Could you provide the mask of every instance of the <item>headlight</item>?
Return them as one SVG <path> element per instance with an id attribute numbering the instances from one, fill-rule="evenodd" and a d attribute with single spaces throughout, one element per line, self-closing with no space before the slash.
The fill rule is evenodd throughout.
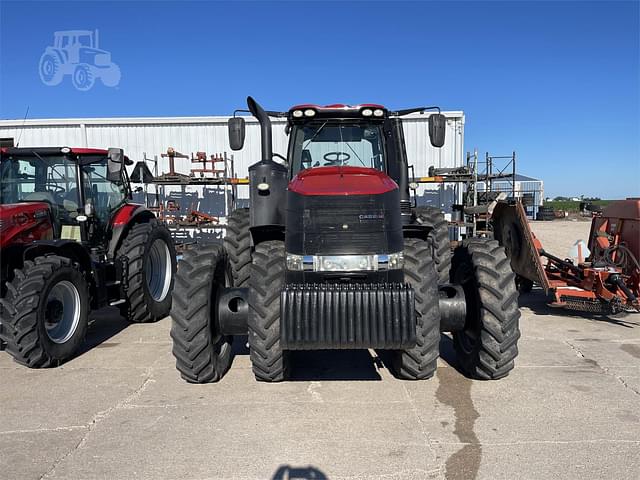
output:
<path id="1" fill-rule="evenodd" d="M 292 115 L 296 118 L 301 118 L 303 115 L 303 111 L 301 110 L 295 110 Z"/>
<path id="2" fill-rule="evenodd" d="M 304 115 L 308 117 L 312 117 L 313 116 L 316 114 L 316 111 L 312 109 L 307 109 L 304 111 Z"/>
<path id="3" fill-rule="evenodd" d="M 384 111 L 381 109 L 376 109 L 373 111 L 373 115 L 376 117 L 382 117 L 384 115 Z"/>
<path id="4" fill-rule="evenodd" d="M 288 270 L 298 271 L 302 271 L 304 267 L 303 262 L 303 256 L 294 254 L 286 253 L 286 266 Z"/>
<path id="5" fill-rule="evenodd" d="M 376 255 L 336 255 L 332 256 L 317 256 L 314 262 L 314 271 L 372 271 L 377 269 Z"/>
<path id="6" fill-rule="evenodd" d="M 404 261 L 403 252 L 388 254 L 358 255 L 346 255 L 306 256 L 287 253 L 286 258 L 286 265 L 288 270 L 297 271 L 336 272 L 342 271 L 346 272 L 353 271 L 373 271 L 399 269 L 404 268 Z"/>
<path id="7" fill-rule="evenodd" d="M 373 110 L 369 109 L 370 108 L 366 108 L 361 111 L 362 116 L 369 117 L 373 115 Z"/>

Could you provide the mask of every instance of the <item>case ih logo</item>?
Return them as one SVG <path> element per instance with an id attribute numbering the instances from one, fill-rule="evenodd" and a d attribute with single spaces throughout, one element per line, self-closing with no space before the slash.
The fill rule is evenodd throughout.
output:
<path id="1" fill-rule="evenodd" d="M 384 214 L 360 214 L 358 217 L 361 222 L 366 221 L 376 220 L 380 220 L 384 219 Z"/>
<path id="2" fill-rule="evenodd" d="M 119 84 L 121 77 L 119 66 L 111 61 L 111 53 L 98 47 L 98 30 L 93 31 L 87 30 L 55 31 L 53 46 L 48 46 L 40 59 L 39 66 L 39 74 L 43 83 L 48 86 L 55 86 L 61 83 L 65 75 L 70 75 L 73 86 L 79 91 L 88 91 L 94 86 L 96 79 L 100 79 L 103 84 L 108 87 L 114 87 Z"/>

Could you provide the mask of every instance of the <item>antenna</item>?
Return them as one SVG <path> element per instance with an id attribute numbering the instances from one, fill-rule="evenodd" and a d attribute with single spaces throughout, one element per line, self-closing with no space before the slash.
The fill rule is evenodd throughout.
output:
<path id="1" fill-rule="evenodd" d="M 27 107 L 22 124 L 21 128 L 16 145 L 16 148 L 19 147 L 21 136 L 23 132 L 26 121 L 28 114 L 29 110 L 29 106 L 27 106 Z"/>

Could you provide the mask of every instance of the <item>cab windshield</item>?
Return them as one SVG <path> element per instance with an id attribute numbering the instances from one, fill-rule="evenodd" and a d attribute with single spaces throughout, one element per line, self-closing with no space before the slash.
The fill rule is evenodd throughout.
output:
<path id="1" fill-rule="evenodd" d="M 313 122 L 298 126 L 294 126 L 291 139 L 289 156 L 291 164 L 292 175 L 296 174 L 301 170 L 317 167 L 336 166 L 347 166 L 372 168 L 385 171 L 385 158 L 382 124 L 358 122 L 342 122 L 326 120 Z"/>
<path id="2" fill-rule="evenodd" d="M 84 157 L 80 168 L 82 177 L 81 183 L 76 176 L 76 164 L 63 155 L 58 156 L 48 155 L 4 157 L 0 163 L 0 204 L 10 204 L 20 202 L 47 202 L 52 208 L 55 216 L 75 218 L 82 209 L 78 190 L 80 182 L 83 186 L 85 201 L 92 203 L 98 220 L 107 220 L 111 212 L 126 200 L 126 192 L 123 184 L 114 183 L 107 180 L 107 158 L 99 155 L 94 158 Z"/>

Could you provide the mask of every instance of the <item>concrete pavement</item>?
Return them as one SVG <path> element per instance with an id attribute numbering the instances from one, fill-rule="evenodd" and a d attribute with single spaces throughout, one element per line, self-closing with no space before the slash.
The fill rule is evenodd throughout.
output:
<path id="1" fill-rule="evenodd" d="M 91 329 L 86 352 L 56 370 L 28 370 L 13 363 L 8 354 L 0 352 L 0 479 L 102 479 L 125 478 L 254 479 L 289 478 L 322 479 L 459 479 L 640 478 L 640 315 L 612 318 L 587 317 L 546 307 L 540 290 L 521 297 L 522 311 L 520 352 L 515 369 L 508 378 L 494 382 L 471 381 L 458 372 L 449 337 L 442 337 L 440 366 L 434 379 L 411 383 L 395 379 L 373 351 L 299 353 L 294 358 L 294 380 L 269 386 L 254 381 L 242 338 L 235 345 L 236 356 L 230 371 L 219 384 L 189 385 L 181 380 L 174 366 L 169 335 L 170 318 L 151 325 L 128 325 L 113 309 L 101 312 Z"/>

